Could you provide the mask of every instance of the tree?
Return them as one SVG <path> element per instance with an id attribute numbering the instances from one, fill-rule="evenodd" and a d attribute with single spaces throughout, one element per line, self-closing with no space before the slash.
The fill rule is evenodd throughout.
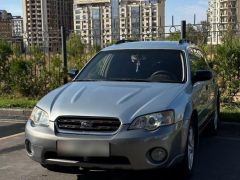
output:
<path id="1" fill-rule="evenodd" d="M 99 46 L 92 46 L 84 44 L 81 41 L 81 37 L 79 34 L 73 33 L 71 33 L 67 41 L 67 49 L 68 61 L 68 65 L 70 69 L 73 68 L 81 69 L 96 52 L 97 52 L 102 48 Z"/>
<path id="2" fill-rule="evenodd" d="M 10 63 L 10 67 L 9 70 L 11 77 L 11 87 L 15 94 L 20 94 L 24 96 L 33 96 L 33 93 L 36 91 L 33 90 L 36 85 L 32 80 L 32 62 L 23 60 L 20 58 L 15 58 L 17 59 L 13 59 Z"/>
<path id="3" fill-rule="evenodd" d="M 215 70 L 217 73 L 219 80 L 219 84 L 221 89 L 222 97 L 222 101 L 228 103 L 229 103 L 233 102 L 234 98 L 240 91 L 240 38 L 232 32 L 229 33 L 224 35 L 221 45 L 218 45 L 216 49 L 215 60 L 214 65 L 215 63 Z"/>
<path id="4" fill-rule="evenodd" d="M 73 33 L 71 34 L 70 35 L 67 41 L 67 52 L 69 56 L 78 56 L 84 53 L 84 45 L 81 41 L 81 36 L 79 34 Z"/>
<path id="5" fill-rule="evenodd" d="M 186 37 L 187 35 L 186 39 L 189 40 L 194 43 L 200 45 L 206 44 L 207 43 L 208 33 L 208 25 L 206 21 L 202 21 L 200 25 L 197 25 L 187 24 L 186 31 L 187 32 Z M 167 38 L 166 36 L 166 40 L 175 41 L 176 41 L 180 40 L 181 36 L 181 34 L 180 30 L 175 31 L 177 32 L 172 32 Z"/>
<path id="6" fill-rule="evenodd" d="M 187 39 L 189 40 L 195 44 L 199 45 L 200 46 L 201 46 L 207 43 L 208 37 L 208 25 L 206 21 L 202 21 L 201 24 L 197 25 L 188 24 L 187 27 Z"/>
<path id="7" fill-rule="evenodd" d="M 166 37 L 166 40 L 171 41 L 179 41 L 181 37 L 181 35 L 180 31 L 177 31 L 173 33 L 170 33 L 170 35 Z"/>
<path id="8" fill-rule="evenodd" d="M 10 77 L 9 76 L 9 59 L 13 52 L 12 51 L 11 46 L 7 42 L 0 40 L 0 83 L 1 93 L 10 91 L 9 90 L 9 85 L 8 81 Z"/>

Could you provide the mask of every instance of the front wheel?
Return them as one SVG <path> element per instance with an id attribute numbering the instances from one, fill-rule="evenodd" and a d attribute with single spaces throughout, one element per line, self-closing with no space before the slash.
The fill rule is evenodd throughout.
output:
<path id="1" fill-rule="evenodd" d="M 195 159 L 195 150 L 196 146 L 195 135 L 195 130 L 193 124 L 190 124 L 188 131 L 188 136 L 185 151 L 184 158 L 181 164 L 180 165 L 181 174 L 185 177 L 189 177 L 191 176 L 194 165 Z"/>

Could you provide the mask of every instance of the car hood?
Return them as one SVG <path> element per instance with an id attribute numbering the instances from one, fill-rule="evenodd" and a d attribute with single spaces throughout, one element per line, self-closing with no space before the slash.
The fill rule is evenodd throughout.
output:
<path id="1" fill-rule="evenodd" d="M 71 82 L 51 92 L 42 99 L 37 105 L 39 107 L 46 111 L 50 116 L 50 120 L 54 121 L 57 117 L 61 116 L 104 117 L 115 117 L 120 119 L 123 124 L 127 124 L 137 117 L 146 114 L 165 110 L 170 108 L 168 106 L 182 90 L 184 86 L 183 84 L 163 83 L 122 82 Z"/>

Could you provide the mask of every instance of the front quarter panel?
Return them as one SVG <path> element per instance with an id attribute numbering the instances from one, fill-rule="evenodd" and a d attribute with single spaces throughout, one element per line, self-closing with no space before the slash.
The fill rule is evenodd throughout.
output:
<path id="1" fill-rule="evenodd" d="M 181 141 L 181 151 L 184 152 L 186 144 L 188 132 L 188 129 L 190 122 L 193 110 L 192 97 L 192 89 L 191 85 L 186 85 L 186 87 L 183 92 L 179 94 L 171 104 L 169 107 L 170 109 L 174 109 L 175 113 L 175 122 L 182 122 L 182 126 Z"/>
<path id="2" fill-rule="evenodd" d="M 52 91 L 46 95 L 38 102 L 36 106 L 40 108 L 49 114 L 50 117 L 53 106 L 57 99 L 71 83 L 69 83 L 67 84 L 62 86 Z"/>

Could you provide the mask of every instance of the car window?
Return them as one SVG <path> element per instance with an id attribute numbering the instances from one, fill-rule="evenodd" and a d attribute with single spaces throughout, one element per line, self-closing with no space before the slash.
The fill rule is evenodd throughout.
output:
<path id="1" fill-rule="evenodd" d="M 201 70 L 210 70 L 208 65 L 205 60 L 205 59 L 200 50 L 191 48 L 190 47 L 189 52 L 190 65 L 191 73 L 192 78 L 196 72 L 196 71 Z"/>
<path id="2" fill-rule="evenodd" d="M 104 77 L 104 75 L 105 71 L 103 70 L 107 69 L 108 66 L 113 56 L 110 52 L 109 54 L 103 55 L 105 54 L 100 54 L 99 57 L 101 59 L 100 61 L 96 61 L 93 63 L 91 71 L 90 70 L 87 77 L 91 79 L 100 79 Z"/>
<path id="3" fill-rule="evenodd" d="M 83 70 L 80 74 L 75 80 L 92 80 L 115 81 L 140 81 L 163 82 L 172 82 L 181 83 L 185 81 L 185 60 L 183 52 L 178 50 L 117 50 L 113 51 L 105 51 L 101 52 L 96 56 L 92 60 Z"/>

